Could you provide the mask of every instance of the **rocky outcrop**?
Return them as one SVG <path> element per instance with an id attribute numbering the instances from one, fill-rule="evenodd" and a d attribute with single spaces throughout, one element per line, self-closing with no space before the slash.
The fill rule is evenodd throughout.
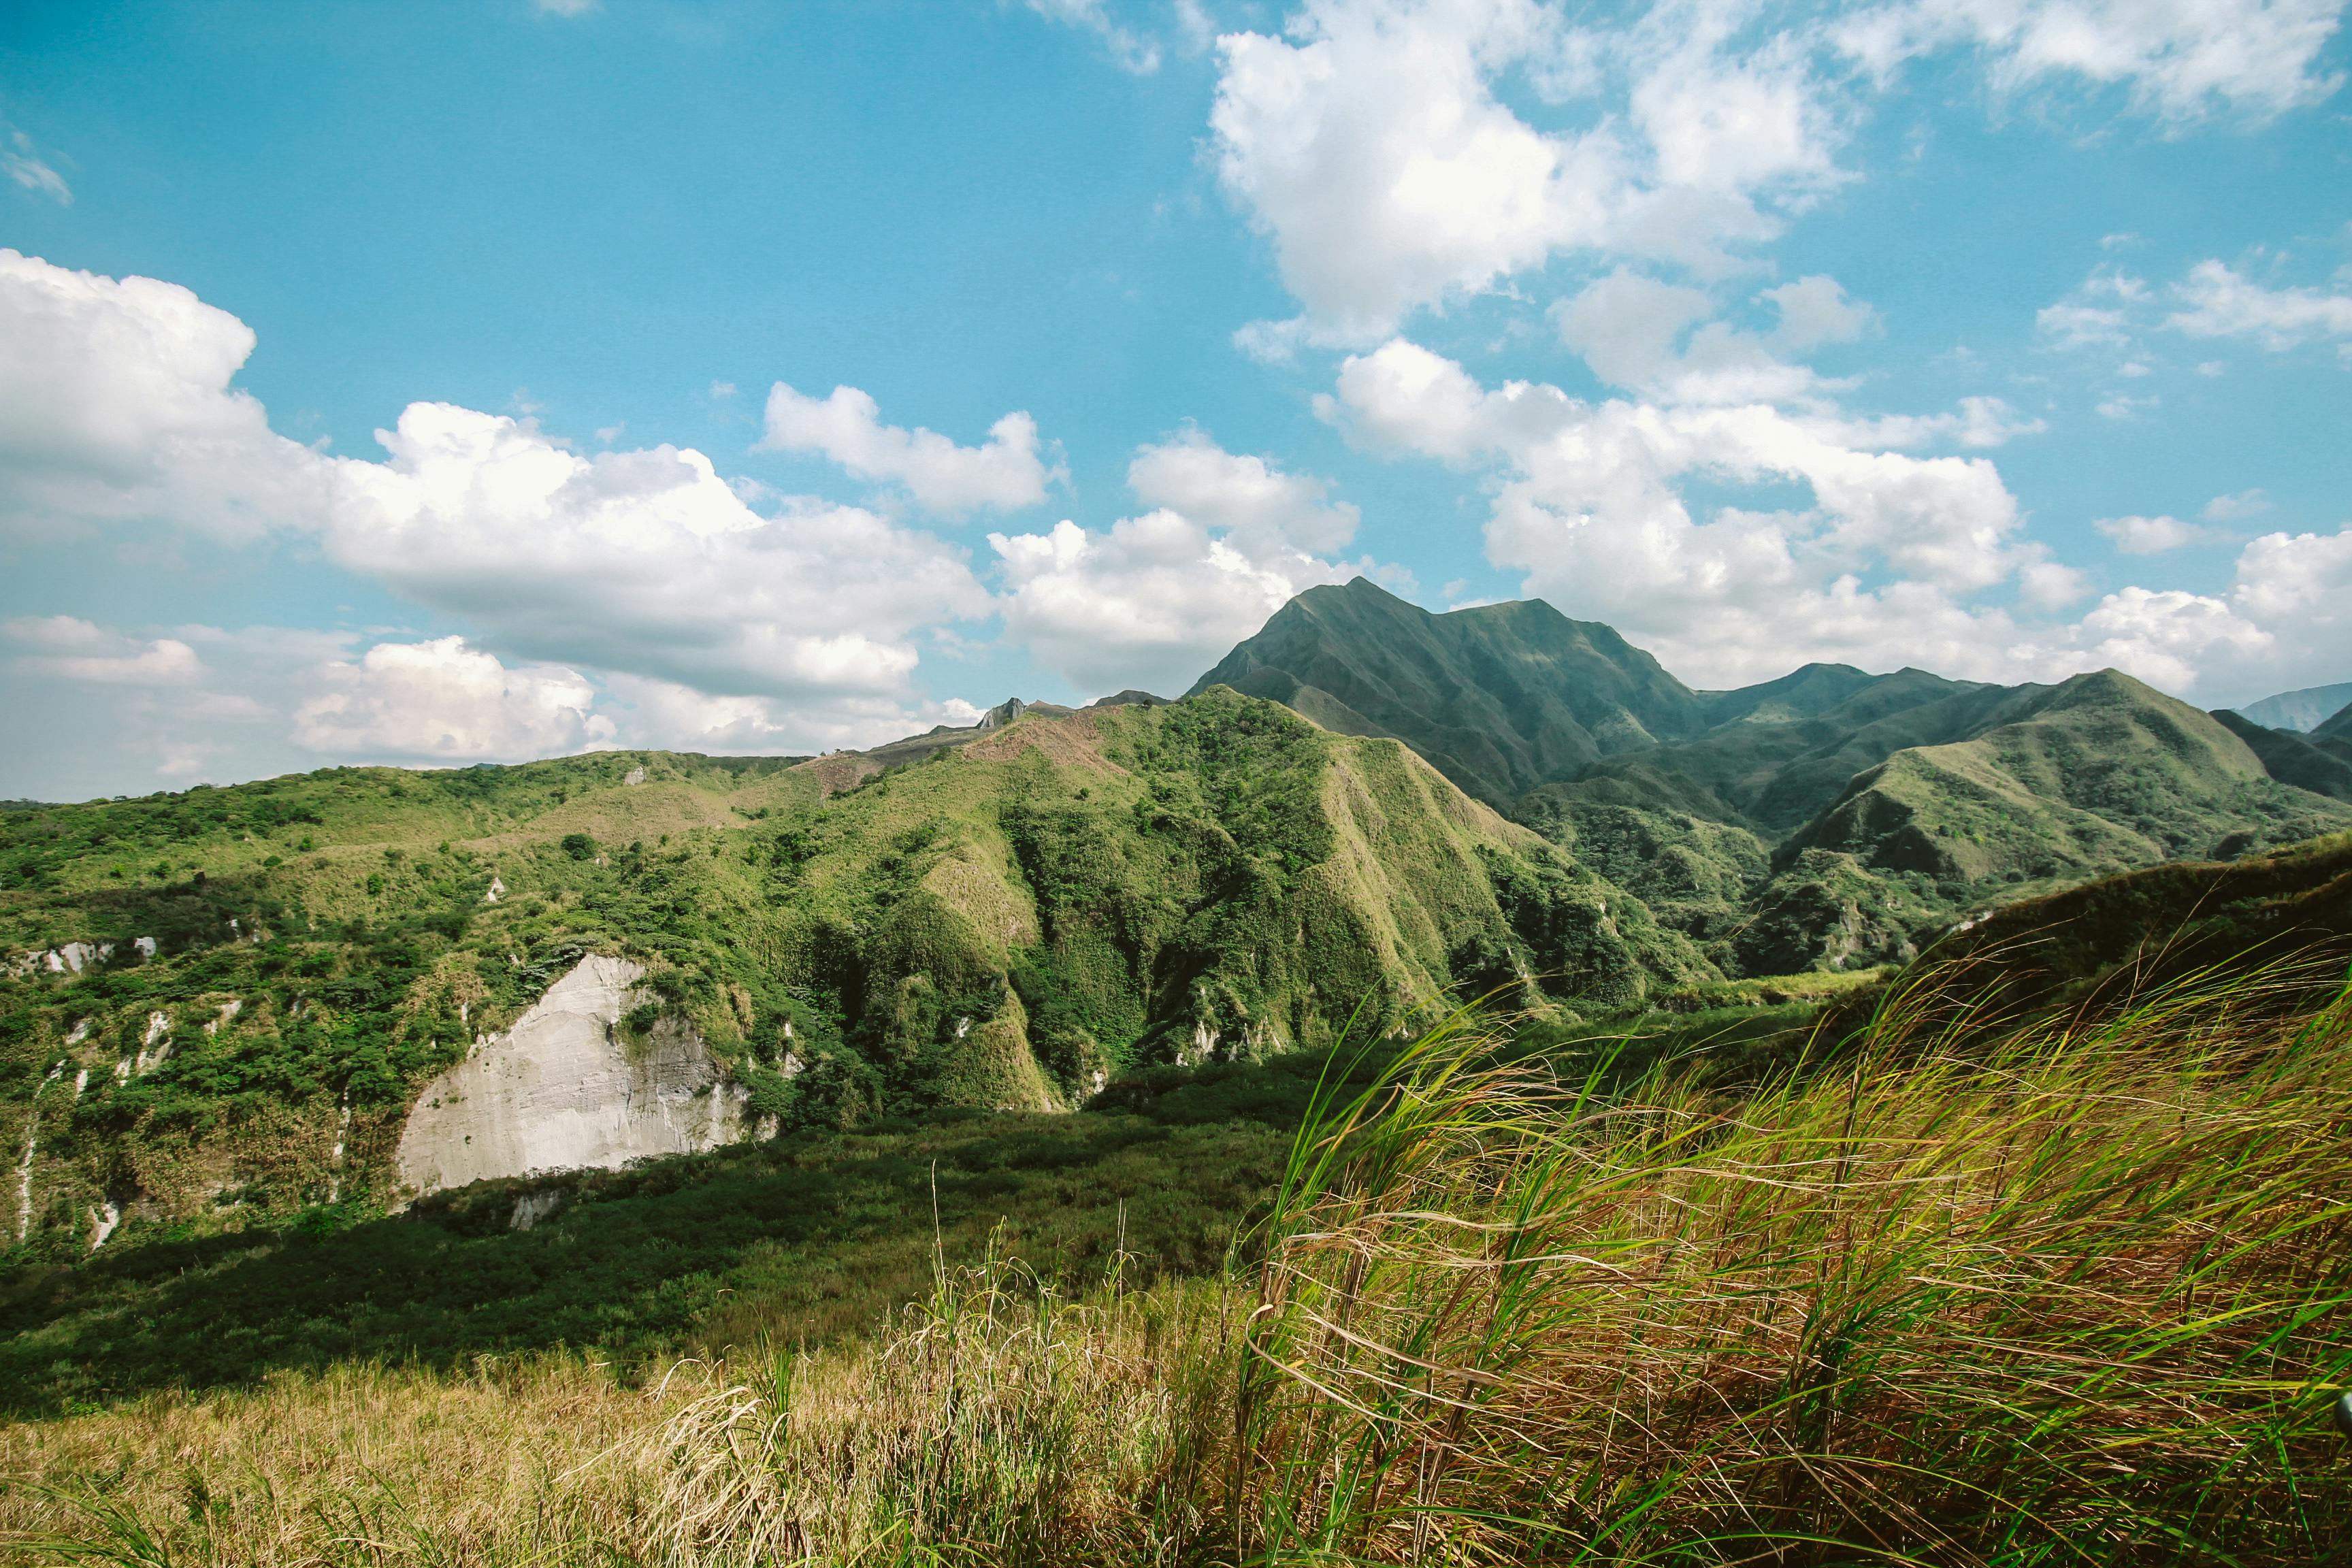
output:
<path id="1" fill-rule="evenodd" d="M 705 1151 L 744 1135 L 743 1090 L 725 1079 L 700 1037 L 685 1019 L 666 1014 L 640 1042 L 625 1039 L 619 1026 L 644 971 L 625 959 L 592 954 L 562 978 L 508 1031 L 482 1037 L 465 1059 L 428 1084 L 407 1118 L 395 1158 L 401 1186 L 418 1194 L 478 1181 L 590 1168 L 616 1168 L 641 1157 Z"/>

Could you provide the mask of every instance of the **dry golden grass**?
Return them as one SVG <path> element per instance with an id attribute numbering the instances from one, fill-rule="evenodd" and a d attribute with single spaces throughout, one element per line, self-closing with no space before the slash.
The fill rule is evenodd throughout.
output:
<path id="1" fill-rule="evenodd" d="M 605 1365 L 562 1354 L 480 1364 L 465 1377 L 364 1365 L 201 1396 L 155 1395 L 107 1412 L 0 1428 L 0 1531 L 32 1560 L 51 1557 L 152 1564 L 543 1563 L 929 1561 L 976 1548 L 989 1560 L 1075 1563 L 1161 1560 L 1175 1539 L 1202 1534 L 1200 1457 L 1223 1450 L 1232 1377 L 1214 1349 L 1235 1340 L 1222 1289 L 1181 1283 L 1074 1304 L 1055 1300 L 1016 1265 L 993 1264 L 951 1278 L 869 1343 L 676 1364 L 637 1388 Z"/>

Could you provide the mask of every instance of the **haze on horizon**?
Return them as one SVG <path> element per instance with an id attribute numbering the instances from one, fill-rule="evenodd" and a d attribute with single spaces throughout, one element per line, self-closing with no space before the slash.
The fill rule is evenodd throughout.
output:
<path id="1" fill-rule="evenodd" d="M 132 794 L 350 762 L 509 762 L 610 744 L 776 753 L 876 743 L 1020 696 L 1076 702 L 1126 687 L 1179 690 L 1297 591 L 1361 574 L 1432 610 L 1528 595 L 1614 626 L 1696 688 L 1763 680 L 1813 659 L 2014 683 L 2110 665 L 2208 707 L 2352 678 L 2352 173 L 2343 0 L 2205 0 L 2198 5 L 1894 0 L 1785 9 L 1701 0 L 1580 11 L 1538 0 L 1051 0 L 754 8 L 646 0 L 497 0 L 484 5 L 26 4 L 0 21 L 0 797 Z"/>

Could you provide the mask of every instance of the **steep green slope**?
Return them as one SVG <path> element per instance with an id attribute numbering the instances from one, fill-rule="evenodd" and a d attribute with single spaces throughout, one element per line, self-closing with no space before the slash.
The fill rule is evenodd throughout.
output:
<path id="1" fill-rule="evenodd" d="M 1834 801 L 1853 775 L 1905 749 L 1965 737 L 2011 694 L 2005 689 L 1948 679 L 1907 668 L 1892 675 L 1839 682 L 1843 694 L 1807 709 L 1755 695 L 1766 687 L 1725 694 L 1720 710 L 1727 714 L 1702 734 L 1633 754 L 1601 760 L 1523 797 L 1520 813 L 1570 811 L 1586 801 L 1622 805 L 1658 805 L 1691 811 L 1775 838 L 1792 831 Z"/>
<path id="2" fill-rule="evenodd" d="M 1925 930 L 1964 909 L 2184 857 L 2228 858 L 2352 826 L 2352 806 L 2274 780 L 2247 744 L 2217 720 L 2112 670 L 2015 693 L 1967 741 L 1906 750 L 1855 777 L 1839 800 L 1775 851 L 1776 877 L 1755 895 L 1756 919 L 1735 945 L 1738 963 L 1754 973 L 1786 965 L 1908 958 Z"/>
<path id="3" fill-rule="evenodd" d="M 644 1003 L 622 1023 L 632 1042 L 681 1019 L 778 1127 L 847 1125 L 901 1106 L 1064 1107 L 1130 1065 L 1269 1052 L 1330 1041 L 1349 1023 L 1381 1031 L 1449 995 L 1504 988 L 1525 1005 L 1610 1008 L 1713 971 L 1686 942 L 1557 847 L 1465 796 L 1398 742 L 1332 736 L 1278 706 L 1218 689 L 1179 704 L 1023 717 L 891 770 L 863 755 L 744 763 L 617 752 L 521 767 L 431 773 L 352 769 L 224 790 L 10 814 L 1 820 L 0 1104 L 25 1172 L 18 1218 L 29 1244 L 77 1250 L 115 1222 L 213 1226 L 322 1202 L 388 1200 L 391 1153 L 418 1088 L 518 1016 L 587 953 L 622 953 L 645 967 Z"/>
<path id="4" fill-rule="evenodd" d="M 1705 726 L 1705 701 L 1606 626 L 1572 621 L 1539 600 L 1432 615 L 1359 578 L 1343 586 L 1316 587 L 1295 598 L 1193 685 L 1196 693 L 1220 684 L 1285 703 L 1337 731 L 1401 737 L 1464 790 L 1497 806 L 1596 759 L 1696 732 Z"/>
<path id="5" fill-rule="evenodd" d="M 1923 936 L 1986 903 L 2188 854 L 2233 854 L 2329 830 L 2352 819 L 2352 716 L 2305 738 L 2264 729 L 2235 714 L 2204 715 L 2110 671 L 2049 687 L 2000 688 L 1906 668 L 1885 676 L 1821 663 L 1738 691 L 1690 692 L 1607 628 L 1572 622 L 1536 602 L 1430 615 L 1362 581 L 1302 595 L 1207 676 L 1281 701 L 1336 730 L 1401 737 L 1457 782 L 1546 835 L 1625 889 L 1727 972 L 1755 975 L 1907 960 Z"/>
<path id="6" fill-rule="evenodd" d="M 2315 727 L 2310 733 L 2313 740 L 2319 742 L 2352 742 L 2352 704 L 2348 704 Z"/>

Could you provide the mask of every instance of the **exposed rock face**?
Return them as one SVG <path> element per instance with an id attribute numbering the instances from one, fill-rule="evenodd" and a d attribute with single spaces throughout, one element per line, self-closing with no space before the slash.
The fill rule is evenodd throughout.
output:
<path id="1" fill-rule="evenodd" d="M 507 1033 L 483 1037 L 467 1058 L 428 1085 L 406 1121 L 395 1159 L 402 1185 L 420 1194 L 484 1180 L 588 1168 L 616 1168 L 638 1157 L 704 1151 L 743 1136 L 742 1089 L 722 1081 L 718 1065 L 689 1024 L 666 1016 L 641 1047 L 624 1041 L 617 1026 L 643 970 L 624 958 L 591 955 L 558 982 Z"/>

